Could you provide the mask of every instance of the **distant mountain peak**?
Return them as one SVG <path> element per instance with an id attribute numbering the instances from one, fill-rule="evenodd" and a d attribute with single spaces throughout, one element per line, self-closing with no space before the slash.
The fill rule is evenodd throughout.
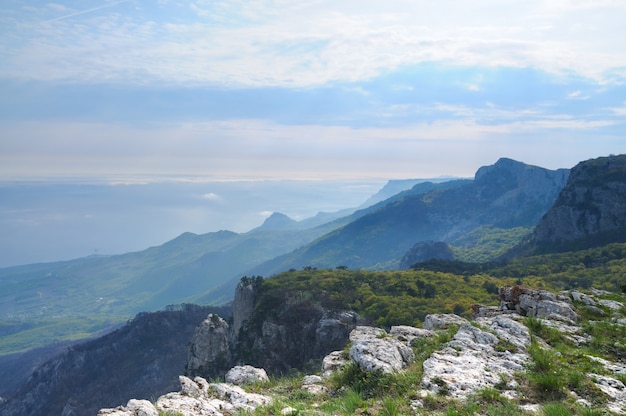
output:
<path id="1" fill-rule="evenodd" d="M 273 214 L 269 216 L 259 228 L 265 230 L 282 230 L 293 229 L 297 225 L 297 221 L 296 221 L 284 214 L 278 212 L 274 212 Z"/>

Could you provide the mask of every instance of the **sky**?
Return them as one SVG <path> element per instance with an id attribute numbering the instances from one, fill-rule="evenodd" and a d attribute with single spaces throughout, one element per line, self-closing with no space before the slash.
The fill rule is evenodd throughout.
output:
<path id="1" fill-rule="evenodd" d="M 199 233 L 227 229 L 242 232 L 257 226 L 275 210 L 299 219 L 324 211 L 358 206 L 389 179 L 473 176 L 477 169 L 505 157 L 550 169 L 569 168 L 583 160 L 626 151 L 626 0 L 339 0 L 184 0 L 81 0 L 41 1 L 3 0 L 0 4 L 0 266 L 73 258 L 96 253 L 113 254 L 157 245 L 186 231 Z"/>
<path id="2" fill-rule="evenodd" d="M 571 167 L 581 160 L 626 152 L 626 8 L 624 0 L 466 0 L 306 1 L 267 0 L 41 1 L 4 0 L 0 5 L 0 181 L 51 180 L 62 178 L 134 180 L 149 177 L 197 177 L 225 180 L 275 179 L 340 180 L 474 175 L 476 169 L 503 156 L 548 168 Z"/>

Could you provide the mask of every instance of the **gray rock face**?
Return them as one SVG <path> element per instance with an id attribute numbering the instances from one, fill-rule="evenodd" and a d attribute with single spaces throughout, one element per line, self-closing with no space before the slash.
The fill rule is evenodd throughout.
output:
<path id="1" fill-rule="evenodd" d="M 538 244 L 557 244 L 575 240 L 595 235 L 603 237 L 604 243 L 615 241 L 623 241 L 626 224 L 626 155 L 621 155 L 594 159 L 582 162 L 572 169 L 566 185 L 553 205 L 536 227 L 533 236 L 534 241 Z"/>
<path id="2" fill-rule="evenodd" d="M 265 370 L 261 368 L 257 368 L 247 365 L 242 366 L 236 366 L 231 369 L 226 373 L 225 378 L 226 383 L 237 385 L 243 385 L 255 383 L 260 382 L 268 382 L 269 379 Z"/>
<path id="3" fill-rule="evenodd" d="M 384 330 L 377 328 L 359 326 L 351 332 L 350 339 L 353 345 L 350 349 L 350 358 L 363 370 L 369 372 L 376 372 L 389 373 L 399 371 L 405 368 L 415 359 L 412 349 L 400 341 L 387 335 Z"/>
<path id="4" fill-rule="evenodd" d="M 446 388 L 451 396 L 458 399 L 464 399 L 473 392 L 485 387 L 492 387 L 501 381 L 502 377 L 512 379 L 515 371 L 523 371 L 528 357 L 527 353 L 523 352 L 498 351 L 494 348 L 499 342 L 498 338 L 493 334 L 469 325 L 462 326 L 455 336 L 443 350 L 435 352 L 423 363 L 424 371 L 422 382 L 428 393 L 436 394 L 441 388 Z M 519 326 L 509 318 L 502 316 L 496 323 L 494 318 L 483 318 L 483 323 L 496 328 L 515 344 L 525 346 L 529 345 L 530 339 L 527 332 L 521 331 Z"/>
<path id="5" fill-rule="evenodd" d="M 231 329 L 232 338 L 236 338 L 245 322 L 249 320 L 253 311 L 257 293 L 256 287 L 254 278 L 240 281 L 235 290 L 233 305 L 233 323 Z"/>
<path id="6" fill-rule="evenodd" d="M 466 319 L 454 314 L 429 314 L 424 318 L 423 328 L 429 330 L 444 329 L 454 325 L 460 326 L 470 324 Z"/>
<path id="7" fill-rule="evenodd" d="M 513 311 L 523 316 L 542 318 L 565 321 L 573 323 L 579 318 L 570 304 L 565 301 L 558 300 L 555 295 L 548 291 L 531 289 L 520 286 L 509 287 L 501 288 L 499 296 L 501 309 Z"/>
<path id="8" fill-rule="evenodd" d="M 189 353 L 187 365 L 187 371 L 191 374 L 211 374 L 222 373 L 230 366 L 231 356 L 229 345 L 229 326 L 225 320 L 215 314 L 209 314 L 207 318 L 198 326 L 192 339 L 189 348 Z"/>
<path id="9" fill-rule="evenodd" d="M 309 301 L 296 300 L 279 304 L 263 322 L 257 322 L 240 335 L 237 346 L 238 357 L 242 361 L 255 366 L 265 368 L 269 373 L 276 372 L 285 372 L 292 368 L 300 368 L 311 359 L 322 358 L 330 352 L 344 348 L 347 342 L 351 330 L 355 328 L 357 323 L 357 315 L 350 311 L 341 311 L 331 312 Z"/>

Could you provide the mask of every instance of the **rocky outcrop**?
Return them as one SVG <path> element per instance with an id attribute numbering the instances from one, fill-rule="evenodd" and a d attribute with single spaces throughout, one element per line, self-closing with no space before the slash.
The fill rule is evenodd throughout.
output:
<path id="1" fill-rule="evenodd" d="M 231 344 L 235 342 L 240 330 L 243 326 L 251 317 L 253 312 L 260 283 L 259 277 L 253 278 L 243 277 L 235 289 L 233 305 L 233 322 L 230 330 Z"/>
<path id="2" fill-rule="evenodd" d="M 524 352 L 497 351 L 496 346 L 500 341 L 498 337 L 492 333 L 480 329 L 471 325 L 463 325 L 444 349 L 433 353 L 423 364 L 424 371 L 422 383 L 425 388 L 424 394 L 437 394 L 443 389 L 452 397 L 458 399 L 466 399 L 468 395 L 484 387 L 493 387 L 504 379 L 512 382 L 515 372 L 523 371 L 525 363 L 528 359 L 528 354 Z M 527 330 L 522 332 L 519 326 L 509 318 L 500 318 L 500 322 L 495 323 L 489 318 L 483 318 L 485 324 L 496 326 L 501 333 L 506 333 L 506 337 L 513 340 L 515 344 L 525 347 L 530 344 L 530 337 Z M 509 389 L 514 390 L 515 385 L 511 385 Z"/>
<path id="3" fill-rule="evenodd" d="M 157 416 L 161 414 L 181 414 L 185 416 L 222 416 L 236 413 L 240 411 L 253 411 L 256 407 L 269 404 L 272 400 L 270 397 L 253 393 L 248 393 L 239 387 L 223 383 L 211 384 L 201 377 L 197 377 L 193 380 L 180 375 L 181 391 L 174 393 L 169 393 L 159 397 L 155 405 L 146 400 L 130 400 L 126 406 L 122 406 L 112 409 L 102 409 L 98 412 L 98 416 Z"/>
<path id="4" fill-rule="evenodd" d="M 501 288 L 499 293 L 500 307 L 503 310 L 514 311 L 523 316 L 553 319 L 571 322 L 575 322 L 578 318 L 567 298 L 559 299 L 552 293 L 544 290 L 531 289 L 520 286 L 509 287 Z"/>
<path id="5" fill-rule="evenodd" d="M 189 374 L 204 374 L 217 375 L 222 374 L 231 366 L 231 355 L 229 343 L 230 334 L 228 323 L 216 314 L 209 314 L 207 318 L 198 326 L 191 341 L 189 348 L 189 355 L 186 369 Z"/>
<path id="6" fill-rule="evenodd" d="M 187 374 L 192 376 L 213 377 L 223 377 L 227 369 L 237 365 L 250 365 L 264 369 L 271 374 L 285 373 L 293 368 L 300 368 L 311 359 L 320 359 L 330 352 L 344 347 L 348 340 L 350 332 L 357 326 L 358 316 L 354 311 L 333 311 L 326 309 L 316 302 L 303 298 L 301 294 L 280 293 L 275 296 L 262 297 L 261 293 L 263 280 L 259 277 L 253 278 L 244 277 L 238 285 L 235 294 L 232 326 L 218 316 L 209 316 L 198 328 L 189 346 L 189 358 L 187 366 Z"/>
<path id="7" fill-rule="evenodd" d="M 565 249 L 571 247 L 590 247 L 609 243 L 626 241 L 626 154 L 599 158 L 581 162 L 571 170 L 568 181 L 555 202 L 536 227 L 530 244 L 532 248 L 542 251 L 551 251 Z"/>
<path id="8" fill-rule="evenodd" d="M 555 327 L 569 339 L 591 337 L 573 319 L 574 307 L 596 306 L 612 313 L 615 319 L 622 317 L 623 303 L 615 300 L 607 302 L 597 296 L 605 294 L 597 291 L 589 294 L 573 291 L 557 293 L 515 286 L 500 289 L 500 306 L 493 308 L 470 321 L 452 314 L 433 314 L 425 317 L 430 329 L 407 326 L 395 326 L 388 332 L 380 328 L 359 325 L 350 334 L 349 354 L 345 349 L 328 354 L 322 362 L 322 376 L 308 375 L 301 378 L 300 393 L 293 392 L 294 396 L 305 394 L 314 395 L 319 402 L 340 393 L 345 387 L 333 385 L 337 379 L 327 380 L 334 373 L 348 367 L 347 376 L 373 380 L 379 375 L 406 371 L 415 358 L 413 347 L 421 354 L 423 345 L 439 346 L 423 363 L 420 381 L 415 383 L 409 406 L 417 413 L 438 401 L 452 399 L 457 403 L 469 400 L 493 400 L 528 411 L 540 412 L 545 399 L 528 393 L 527 381 L 520 383 L 527 371 L 534 371 L 530 351 L 537 364 L 536 349 L 550 349 L 549 340 L 541 340 L 536 330 L 532 339 L 526 323 L 531 322 L 522 315 L 535 317 L 537 326 Z M 230 383 L 209 384 L 202 378 L 180 377 L 181 392 L 167 394 L 159 398 L 154 405 L 143 400 L 130 400 L 126 406 L 102 410 L 98 415 L 135 416 L 149 416 L 171 412 L 190 416 L 209 415 L 224 415 L 253 411 L 257 406 L 270 404 L 270 396 L 249 393 L 232 383 L 245 384 L 267 379 L 262 369 L 239 365 L 228 372 L 226 378 Z M 593 393 L 588 393 L 588 387 L 570 392 L 565 385 L 559 388 L 559 394 L 569 397 L 577 406 L 592 407 L 601 402 L 604 409 L 617 414 L 623 414 L 626 403 L 626 387 L 623 382 L 626 369 L 623 363 L 593 356 L 585 355 L 591 364 L 584 376 L 587 383 L 592 383 Z M 275 414 L 301 414 L 303 409 L 291 407 L 281 389 L 281 405 Z M 559 307 L 544 307 L 542 302 L 552 302 Z M 426 343 L 414 341 L 425 337 L 430 338 Z M 534 382 L 532 372 L 528 377 L 531 386 Z M 255 384 L 255 390 L 264 388 L 262 384 Z M 369 374 L 353 373 L 358 368 L 362 371 Z M 621 331 L 618 322 L 613 329 Z M 622 348 L 619 341 L 612 345 Z M 290 381 L 289 391 L 294 388 Z M 485 307 L 476 307 L 479 312 Z M 444 338 L 451 340 L 443 343 Z"/>
<path id="9" fill-rule="evenodd" d="M 411 348 L 404 343 L 388 335 L 383 329 L 371 327 L 360 326 L 351 332 L 350 336 L 351 346 L 349 354 L 350 358 L 363 370 L 367 372 L 373 372 L 390 373 L 402 370 L 410 364 L 416 358 Z"/>

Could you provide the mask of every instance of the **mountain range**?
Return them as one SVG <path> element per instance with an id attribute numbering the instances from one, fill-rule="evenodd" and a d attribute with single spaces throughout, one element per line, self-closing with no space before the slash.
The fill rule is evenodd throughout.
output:
<path id="1" fill-rule="evenodd" d="M 480 170 L 473 181 L 457 180 L 439 184 L 420 184 L 389 199 L 326 224 L 332 231 L 290 254 L 296 258 L 311 247 L 324 247 L 323 242 L 349 230 L 355 238 L 367 243 L 368 224 L 376 224 L 376 229 L 390 229 L 375 235 L 397 239 L 398 224 L 418 230 L 431 229 L 430 234 L 415 232 L 405 240 L 408 246 L 426 236 L 423 246 L 445 251 L 451 260 L 457 254 L 450 242 L 476 239 L 475 235 L 522 228 L 536 224 L 510 251 L 518 256 L 575 249 L 580 246 L 600 247 L 597 252 L 567 253 L 560 257 L 522 258 L 510 264 L 493 262 L 475 276 L 422 271 L 417 274 L 362 272 L 332 267 L 317 271 L 312 265 L 264 280 L 261 292 L 252 298 L 240 295 L 250 305 L 244 309 L 251 315 L 245 337 L 237 342 L 238 350 L 245 343 L 244 353 L 266 351 L 256 360 L 283 365 L 286 352 L 279 353 L 274 344 L 293 354 L 301 354 L 299 330 L 308 331 L 314 327 L 334 334 L 331 323 L 341 326 L 346 323 L 346 302 L 365 320 L 384 320 L 393 326 L 394 320 L 413 319 L 427 306 L 467 314 L 467 302 L 479 300 L 492 293 L 497 282 L 525 278 L 531 283 L 538 273 L 554 275 L 542 283 L 563 285 L 600 283 L 613 290 L 619 286 L 619 276 L 589 281 L 580 268 L 602 274 L 619 269 L 624 261 L 624 246 L 606 243 L 625 242 L 626 227 L 622 220 L 626 211 L 626 156 L 614 156 L 582 162 L 569 171 L 550 171 L 506 159 Z M 191 339 L 192 329 L 208 310 L 187 305 L 152 314 L 141 314 L 129 324 L 101 338 L 73 346 L 56 358 L 40 366 L 0 412 L 22 409 L 22 414 L 69 414 L 87 406 L 111 406 L 124 400 L 130 388 L 138 392 L 130 394 L 145 397 L 171 388 L 176 372 L 181 372 L 187 340 Z M 263 235 L 270 230 L 294 228 L 293 220 L 278 214 L 249 235 Z M 186 234 L 162 246 L 151 250 L 180 249 L 203 237 Z M 222 232 L 211 237 L 222 237 L 226 246 L 235 239 L 234 233 Z M 299 325 L 305 320 L 314 318 L 325 323 L 321 326 Z M 444 207 L 441 201 L 455 202 L 458 213 Z M 306 286 L 321 293 L 310 298 L 303 291 Z M 320 298 L 325 308 L 341 303 L 340 311 L 320 309 Z M 18 374 L 10 374 L 0 366 L 0 374 L 14 381 Z M 245 278 L 241 282 L 254 287 L 260 279 Z M 394 300 L 408 303 L 404 308 L 394 311 Z M 57 413 L 46 413 L 45 405 L 56 405 Z M 431 220 L 422 229 L 414 218 Z M 565 279 L 562 270 L 579 270 Z M 118 394 L 111 391 L 110 379 L 114 378 Z M 351 228 L 364 221 L 360 234 Z M 472 292 L 480 298 L 460 299 Z M 230 308 L 218 312 L 228 318 Z M 282 325 L 293 329 L 283 334 Z M 458 227 L 450 227 L 453 220 L 459 221 Z M 106 259 L 83 259 L 87 263 Z M 413 210 L 420 215 L 402 215 Z M 205 325 L 215 325 L 213 321 L 205 319 Z M 316 344 L 325 340 L 315 335 Z M 623 354 L 615 342 L 616 354 Z M 399 248 L 393 255 L 397 256 L 404 252 Z M 306 355 L 301 364 L 314 357 Z M 344 295 L 338 299 L 333 289 Z M 407 315 L 409 305 L 416 310 Z M 20 368 L 14 361 L 10 368 Z"/>
<path id="2" fill-rule="evenodd" d="M 391 181 L 363 206 L 331 214 L 326 213 L 301 221 L 295 221 L 280 213 L 270 216 L 263 225 L 246 233 L 220 231 L 200 235 L 185 233 L 165 244 L 137 252 L 114 256 L 94 256 L 65 262 L 36 264 L 0 269 L 0 314 L 3 318 L 0 328 L 0 354 L 17 352 L 49 343 L 93 335 L 126 320 L 139 312 L 160 309 L 167 305 L 185 303 L 218 304 L 228 302 L 240 277 L 244 275 L 271 275 L 291 268 L 343 266 L 353 268 L 396 269 L 405 255 L 418 241 L 434 240 L 453 244 L 460 239 L 485 232 L 489 234 L 526 227 L 528 233 L 554 201 L 565 184 L 569 169 L 549 170 L 504 158 L 492 165 L 480 168 L 473 179 Z M 518 244 L 520 236 L 509 244 Z"/>

